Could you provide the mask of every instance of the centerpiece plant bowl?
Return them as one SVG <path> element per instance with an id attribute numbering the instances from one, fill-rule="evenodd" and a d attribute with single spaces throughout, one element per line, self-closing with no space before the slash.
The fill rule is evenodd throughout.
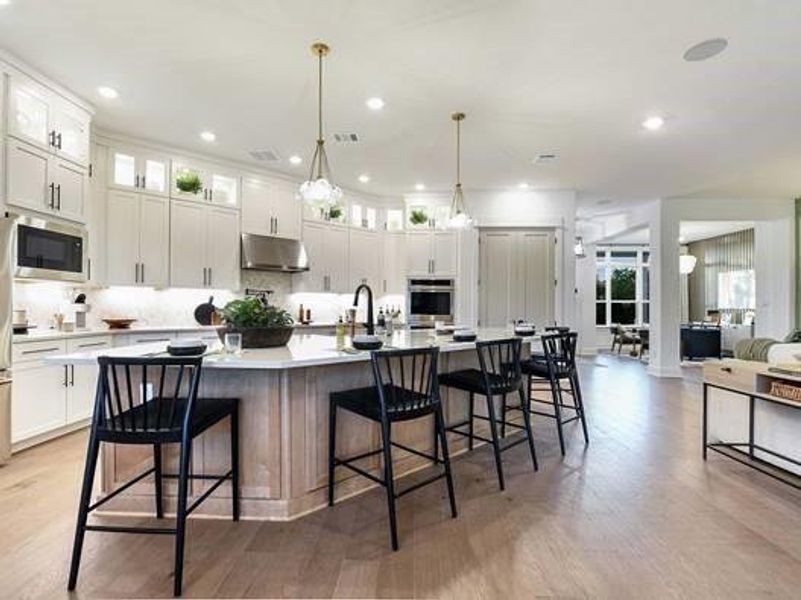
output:
<path id="1" fill-rule="evenodd" d="M 242 337 L 242 348 L 266 348 L 286 345 L 291 337 L 294 329 L 294 320 L 286 310 L 270 305 L 256 297 L 248 297 L 243 299 L 234 300 L 226 304 L 222 311 L 223 326 L 218 328 L 218 335 L 224 343 L 226 333 L 240 333 Z"/>

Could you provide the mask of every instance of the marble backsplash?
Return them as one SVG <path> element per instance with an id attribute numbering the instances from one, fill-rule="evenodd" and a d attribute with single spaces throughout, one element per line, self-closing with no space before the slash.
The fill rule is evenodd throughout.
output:
<path id="1" fill-rule="evenodd" d="M 87 326 L 92 329 L 103 328 L 102 317 L 137 318 L 136 327 L 186 327 L 195 325 L 193 314 L 195 307 L 213 295 L 215 305 L 220 307 L 232 299 L 243 296 L 245 289 L 272 290 L 271 303 L 286 308 L 296 319 L 300 304 L 312 310 L 312 320 L 318 322 L 335 322 L 339 316 L 345 315 L 353 300 L 353 294 L 292 293 L 292 275 L 268 272 L 242 271 L 242 292 L 232 292 L 227 290 L 189 289 L 162 289 L 114 286 L 106 288 L 86 288 L 58 282 L 14 282 L 13 307 L 28 310 L 28 319 L 41 330 L 51 328 L 55 312 L 67 314 L 68 321 L 73 318 L 69 308 L 78 293 L 85 293 L 91 309 L 87 314 Z M 404 297 L 400 295 L 388 295 L 375 298 L 376 315 L 380 307 L 396 306 L 405 311 Z M 356 316 L 360 321 L 365 319 L 364 299 Z"/>

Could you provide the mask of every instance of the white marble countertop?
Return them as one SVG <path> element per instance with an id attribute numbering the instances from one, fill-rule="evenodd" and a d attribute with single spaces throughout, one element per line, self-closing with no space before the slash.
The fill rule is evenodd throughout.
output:
<path id="1" fill-rule="evenodd" d="M 285 347 L 260 349 L 247 349 L 236 355 L 223 353 L 219 344 L 211 345 L 204 360 L 204 369 L 257 369 L 262 370 L 285 369 L 367 361 L 370 356 L 370 351 L 356 351 L 351 348 L 344 350 L 336 350 L 336 337 L 309 333 L 296 333 Z M 385 338 L 385 347 L 400 348 L 416 348 L 437 345 L 441 352 L 469 350 L 475 348 L 475 342 L 453 342 L 451 335 L 436 335 L 433 330 L 398 330 L 390 338 Z M 57 364 L 94 364 L 99 356 L 137 357 L 158 355 L 165 352 L 166 346 L 164 341 L 90 352 L 83 352 L 46 357 L 45 362 Z M 478 340 L 502 339 L 515 336 L 509 329 L 478 328 Z M 524 338 L 524 343 L 537 338 Z"/>
<path id="2" fill-rule="evenodd" d="M 17 344 L 31 342 L 81 338 L 102 335 L 120 335 L 174 332 L 178 333 L 215 331 L 217 327 L 211 326 L 150 326 L 134 327 L 126 329 L 112 329 L 104 328 L 76 330 L 71 332 L 67 332 L 51 329 L 32 329 L 26 334 L 15 334 L 12 338 L 12 343 Z"/>

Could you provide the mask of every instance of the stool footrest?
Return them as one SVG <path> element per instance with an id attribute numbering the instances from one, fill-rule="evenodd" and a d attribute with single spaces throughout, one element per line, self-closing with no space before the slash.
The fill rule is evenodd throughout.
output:
<path id="1" fill-rule="evenodd" d="M 423 452 L 400 443 L 395 442 L 391 442 L 391 445 L 405 451 L 438 463 L 444 462 L 437 457 L 427 454 Z"/>
<path id="2" fill-rule="evenodd" d="M 427 485 L 435 482 L 445 477 L 446 475 L 443 471 L 422 481 L 412 485 L 405 489 L 396 493 L 395 498 L 397 499 L 409 493 Z"/>
<path id="3" fill-rule="evenodd" d="M 124 533 L 143 534 L 160 534 L 175 535 L 177 531 L 173 528 L 138 527 L 111 526 L 103 525 L 86 525 L 85 528 L 86 531 Z"/>

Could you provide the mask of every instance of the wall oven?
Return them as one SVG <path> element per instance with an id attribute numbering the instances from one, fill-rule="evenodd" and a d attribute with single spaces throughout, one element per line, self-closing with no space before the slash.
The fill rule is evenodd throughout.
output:
<path id="1" fill-rule="evenodd" d="M 454 298 L 454 281 L 450 279 L 409 279 L 407 291 L 407 318 L 409 326 L 414 329 L 431 328 L 435 327 L 435 321 L 442 321 L 447 324 L 453 324 L 455 303 Z"/>
<path id="2" fill-rule="evenodd" d="M 75 282 L 87 282 L 87 233 L 84 227 L 59 223 L 35 217 L 12 215 L 16 223 L 16 233 L 14 273 L 15 277 L 20 278 L 53 280 Z"/>

